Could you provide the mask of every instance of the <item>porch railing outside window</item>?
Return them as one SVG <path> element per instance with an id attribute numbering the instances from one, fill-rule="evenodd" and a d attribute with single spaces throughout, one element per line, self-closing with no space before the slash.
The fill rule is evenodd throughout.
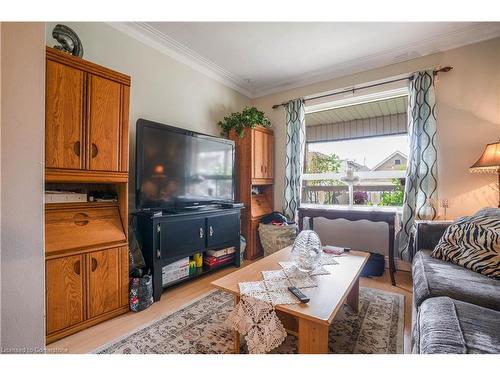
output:
<path id="1" fill-rule="evenodd" d="M 396 170 L 392 171 L 365 171 L 353 172 L 360 180 L 353 182 L 352 199 L 355 205 L 402 206 L 404 188 L 405 174 L 405 170 Z M 350 200 L 349 184 L 341 179 L 345 177 L 345 173 L 311 173 L 302 175 L 302 202 L 306 203 L 332 205 L 348 205 Z"/>

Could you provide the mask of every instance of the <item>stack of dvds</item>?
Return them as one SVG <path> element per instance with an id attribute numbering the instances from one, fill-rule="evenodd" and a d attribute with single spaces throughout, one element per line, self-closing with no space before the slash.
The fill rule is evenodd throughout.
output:
<path id="1" fill-rule="evenodd" d="M 235 247 L 230 247 L 225 249 L 217 250 L 208 250 L 205 257 L 203 258 L 203 262 L 205 266 L 209 269 L 221 266 L 227 264 L 234 262 L 235 251 Z"/>

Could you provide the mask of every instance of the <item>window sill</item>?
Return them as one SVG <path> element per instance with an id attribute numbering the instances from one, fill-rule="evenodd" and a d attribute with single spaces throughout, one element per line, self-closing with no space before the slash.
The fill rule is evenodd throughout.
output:
<path id="1" fill-rule="evenodd" d="M 356 205 L 352 206 L 346 205 L 332 205 L 314 204 L 310 204 L 304 203 L 300 205 L 300 208 L 308 208 L 315 209 L 334 210 L 349 211 L 368 212 L 387 212 L 402 213 L 403 207 L 401 206 L 366 206 Z"/>

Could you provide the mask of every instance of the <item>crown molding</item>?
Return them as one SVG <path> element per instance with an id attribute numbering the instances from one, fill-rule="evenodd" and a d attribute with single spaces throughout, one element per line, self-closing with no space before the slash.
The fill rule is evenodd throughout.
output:
<path id="1" fill-rule="evenodd" d="M 467 27 L 410 44 L 393 48 L 374 54 L 343 62 L 330 67 L 326 70 L 313 72 L 305 75 L 303 74 L 296 76 L 301 78 L 289 80 L 286 82 L 263 86 L 253 90 L 254 98 L 260 97 L 317 83 L 395 64 L 468 45 L 495 38 L 500 36 L 500 23 L 496 22 L 485 22 L 473 24 Z"/>
<path id="2" fill-rule="evenodd" d="M 235 90 L 249 98 L 253 98 L 253 94 L 249 87 L 248 82 L 200 55 L 196 52 L 163 33 L 143 22 L 108 22 L 107 24 L 112 27 L 159 51 L 181 63 Z"/>
<path id="3" fill-rule="evenodd" d="M 438 35 L 428 39 L 390 49 L 373 54 L 336 64 L 325 69 L 305 74 L 300 74 L 293 78 L 266 85 L 258 85 L 254 87 L 244 78 L 232 73 L 215 63 L 205 58 L 193 50 L 144 22 L 108 22 L 110 26 L 165 54 L 172 58 L 252 99 L 325 81 L 395 64 L 436 53 L 487 40 L 500 36 L 500 23 L 492 22 L 480 22 L 451 32 Z"/>

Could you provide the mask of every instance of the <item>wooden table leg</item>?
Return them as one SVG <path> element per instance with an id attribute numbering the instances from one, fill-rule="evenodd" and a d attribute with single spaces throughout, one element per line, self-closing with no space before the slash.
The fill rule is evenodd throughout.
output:
<path id="1" fill-rule="evenodd" d="M 394 252 L 395 233 L 394 222 L 390 222 L 389 225 L 389 269 L 391 281 L 391 282 L 394 287 L 396 284 L 394 275 L 395 271 Z"/>
<path id="2" fill-rule="evenodd" d="M 233 330 L 234 338 L 234 354 L 240 354 L 240 334 L 237 330 Z M 240 301 L 240 297 L 236 295 L 235 296 L 235 306 L 237 306 Z"/>
<path id="3" fill-rule="evenodd" d="M 324 324 L 320 324 L 303 318 L 299 318 L 298 337 L 298 350 L 299 354 L 328 354 L 328 344 L 329 326 Z"/>
<path id="4" fill-rule="evenodd" d="M 355 313 L 359 313 L 359 278 L 358 278 L 352 288 L 347 297 L 346 302 L 352 309 Z"/>

